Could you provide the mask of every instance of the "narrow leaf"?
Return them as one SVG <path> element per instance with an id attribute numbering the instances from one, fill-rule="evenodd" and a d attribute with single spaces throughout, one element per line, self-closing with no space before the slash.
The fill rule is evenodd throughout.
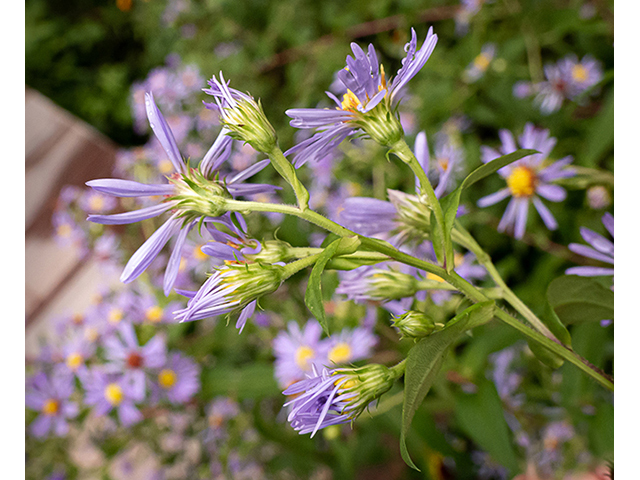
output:
<path id="1" fill-rule="evenodd" d="M 495 159 L 479 167 L 469 174 L 458 187 L 451 193 L 442 199 L 442 203 L 444 212 L 444 219 L 445 225 L 443 234 L 445 239 L 445 245 L 452 245 L 451 239 L 451 233 L 455 220 L 460 201 L 461 194 L 463 190 L 471 185 L 504 167 L 522 158 L 540 152 L 530 149 L 521 149 Z M 446 268 L 448 272 L 452 271 L 454 267 L 452 246 L 447 249 L 447 257 Z"/>
<path id="2" fill-rule="evenodd" d="M 571 337 L 569 332 L 563 324 L 549 303 L 546 301 L 544 314 L 541 318 L 542 321 L 556 337 L 559 340 L 566 346 L 571 346 Z M 552 352 L 543 346 L 529 339 L 527 339 L 529 347 L 536 357 L 543 363 L 553 369 L 561 367 L 564 363 L 564 359 L 558 355 Z"/>
<path id="3" fill-rule="evenodd" d="M 461 334 L 470 328 L 488 322 L 493 316 L 495 305 L 494 301 L 488 301 L 471 306 L 448 322 L 445 328 L 419 341 L 410 351 L 407 358 L 404 383 L 405 383 L 400 444 L 401 453 L 402 457 L 409 466 L 417 470 L 418 469 L 411 459 L 406 446 L 406 437 L 416 410 L 421 404 L 434 382 L 441 367 L 448 348 Z"/>
<path id="4" fill-rule="evenodd" d="M 355 252 L 360 244 L 358 237 L 347 237 L 345 238 L 340 238 L 330 243 L 320 255 L 313 268 L 309 278 L 305 296 L 305 303 L 310 311 L 318 321 L 327 335 L 329 334 L 324 307 L 321 283 L 321 276 L 328 262 L 337 254 L 347 254 Z"/>

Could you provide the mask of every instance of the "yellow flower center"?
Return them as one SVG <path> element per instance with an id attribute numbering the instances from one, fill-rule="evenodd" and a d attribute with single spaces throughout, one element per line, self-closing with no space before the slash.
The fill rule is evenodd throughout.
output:
<path id="1" fill-rule="evenodd" d="M 203 261 L 207 259 L 208 257 L 201 249 L 202 245 L 199 245 L 194 248 L 193 253 L 193 257 L 198 260 Z"/>
<path id="2" fill-rule="evenodd" d="M 171 173 L 173 170 L 173 165 L 170 160 L 166 159 L 164 159 L 158 164 L 158 168 L 160 172 L 160 173 L 165 174 Z"/>
<path id="3" fill-rule="evenodd" d="M 42 408 L 42 413 L 48 416 L 53 416 L 57 414 L 59 410 L 59 403 L 57 400 L 53 399 L 48 399 L 44 404 Z"/>
<path id="4" fill-rule="evenodd" d="M 313 349 L 307 346 L 301 346 L 296 350 L 295 357 L 296 364 L 303 370 L 309 370 L 309 361 L 316 355 Z"/>
<path id="5" fill-rule="evenodd" d="M 512 171 L 507 178 L 507 185 L 514 197 L 528 197 L 534 194 L 537 179 L 535 173 L 529 168 L 525 166 L 517 166 Z"/>
<path id="6" fill-rule="evenodd" d="M 148 321 L 155 323 L 159 322 L 163 317 L 163 309 L 157 305 L 156 305 L 147 309 L 145 313 L 145 316 Z"/>
<path id="7" fill-rule="evenodd" d="M 124 396 L 123 392 L 121 388 L 118 384 L 114 383 L 110 383 L 105 389 L 104 394 L 105 398 L 111 405 L 115 406 L 119 405 L 122 401 Z"/>
<path id="8" fill-rule="evenodd" d="M 350 346 L 346 343 L 339 343 L 332 348 L 328 355 L 328 360 L 337 364 L 347 362 L 351 357 L 351 350 Z"/>
<path id="9" fill-rule="evenodd" d="M 60 237 L 64 237 L 65 238 L 70 236 L 72 231 L 71 225 L 67 224 L 63 224 L 57 227 L 57 233 Z"/>
<path id="10" fill-rule="evenodd" d="M 586 81 L 588 77 L 588 72 L 587 70 L 582 64 L 578 63 L 572 67 L 572 77 L 576 82 L 580 82 L 581 83 Z"/>
<path id="11" fill-rule="evenodd" d="M 175 384 L 177 379 L 177 375 L 173 370 L 167 369 L 163 369 L 158 376 L 158 380 L 161 387 L 167 389 L 171 388 Z"/>
<path id="12" fill-rule="evenodd" d="M 111 309 L 108 315 L 108 321 L 112 324 L 116 324 L 120 322 L 122 320 L 124 312 L 120 309 L 118 308 L 114 308 L 112 309 Z"/>
<path id="13" fill-rule="evenodd" d="M 348 88 L 347 93 L 344 94 L 341 106 L 343 110 L 347 111 L 356 112 L 358 107 L 361 103 L 357 96 L 350 90 Z"/>
<path id="14" fill-rule="evenodd" d="M 69 354 L 66 359 L 66 364 L 71 370 L 75 371 L 81 366 L 83 362 L 83 358 L 81 354 L 80 354 L 76 352 Z"/>
<path id="15" fill-rule="evenodd" d="M 485 72 L 489 65 L 491 60 L 490 59 L 485 53 L 480 53 L 474 60 L 474 66 L 480 70 Z"/>
<path id="16" fill-rule="evenodd" d="M 179 267 L 179 271 L 182 272 L 186 269 L 187 263 L 186 259 L 185 258 L 181 258 Z"/>
<path id="17" fill-rule="evenodd" d="M 357 385 L 357 381 L 354 379 L 349 379 L 341 385 L 340 389 L 349 389 L 353 388 Z M 340 380 L 336 380 L 334 383 L 335 386 L 337 386 Z"/>
<path id="18" fill-rule="evenodd" d="M 92 211 L 100 211 L 104 208 L 104 204 L 105 204 L 104 200 L 101 196 L 97 195 L 92 195 L 89 201 L 89 206 Z"/>

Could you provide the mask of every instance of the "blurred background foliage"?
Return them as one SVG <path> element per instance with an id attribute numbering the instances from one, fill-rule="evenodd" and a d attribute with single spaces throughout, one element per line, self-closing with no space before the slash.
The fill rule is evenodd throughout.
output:
<path id="1" fill-rule="evenodd" d="M 454 0 L 339 0 L 116 0 L 26 0 L 26 82 L 127 149 L 144 144 L 149 136 L 136 132 L 131 112 L 132 86 L 177 53 L 183 65 L 196 64 L 205 78 L 222 72 L 235 88 L 260 98 L 285 150 L 293 145 L 295 129 L 288 125 L 285 109 L 328 104 L 325 93 L 350 52 L 349 43 L 373 44 L 387 72 L 397 71 L 413 26 L 421 43 L 432 25 L 440 40 L 424 69 L 410 82 L 410 96 L 402 103 L 414 126 L 407 129 L 410 145 L 416 132 L 424 130 L 430 140 L 451 117 L 466 119 L 462 135 L 467 173 L 480 164 L 480 145 L 499 146 L 498 129 L 508 129 L 518 136 L 528 121 L 548 130 L 558 139 L 553 158 L 573 155 L 574 165 L 590 169 L 582 184 L 569 184 L 566 201 L 549 205 L 561 228 L 550 233 L 536 215 L 530 216 L 528 232 L 521 241 L 495 231 L 504 207 L 477 208 L 476 200 L 504 186 L 498 175 L 491 176 L 466 193 L 464 224 L 491 255 L 504 279 L 536 314 L 543 314 L 547 286 L 567 268 L 585 262 L 565 246 L 580 241 L 580 226 L 603 232 L 600 220 L 605 209 L 612 211 L 613 127 L 613 0 L 497 0 L 485 3 L 471 19 L 466 35 L 456 32 L 456 15 L 463 6 Z M 586 451 L 590 462 L 613 460 L 613 410 L 611 396 L 569 364 L 553 372 L 530 354 L 517 332 L 496 322 L 474 330 L 472 338 L 462 339 L 447 359 L 440 376 L 415 418 L 408 444 L 421 473 L 409 470 L 400 458 L 398 448 L 402 395 L 400 384 L 384 396 L 375 417 L 361 416 L 354 429 L 329 428 L 313 439 L 298 435 L 283 421 L 282 396 L 274 377 L 270 342 L 289 320 L 305 321 L 310 316 L 303 303 L 305 275 L 299 274 L 261 304 L 266 311 L 278 312 L 268 329 L 249 326 L 242 336 L 223 322 L 211 324 L 204 322 L 166 326 L 170 344 L 197 359 L 203 368 L 199 406 L 221 395 L 243 402 L 242 413 L 264 441 L 277 446 L 277 452 L 264 465 L 275 478 L 510 478 L 535 460 L 504 418 L 516 417 L 525 430 L 542 432 L 550 422 L 568 422 L 578 434 L 560 446 L 564 460 L 557 476 L 579 464 Z M 559 111 L 545 116 L 530 98 L 518 99 L 512 93 L 516 81 L 543 81 L 543 67 L 573 53 L 580 58 L 589 53 L 603 64 L 604 77 L 586 102 L 565 102 Z M 405 166 L 385 159 L 383 150 L 372 144 L 359 149 L 345 143 L 341 148 L 348 159 L 334 170 L 337 181 L 356 186 L 358 195 L 386 199 L 386 187 L 410 191 L 414 180 Z M 613 370 L 613 327 L 605 328 L 595 321 L 569 325 L 575 351 L 609 373 Z M 525 407 L 515 409 L 496 389 L 491 354 L 516 347 L 513 368 L 521 378 L 519 392 L 526 397 Z M 378 312 L 379 345 L 371 361 L 385 363 L 400 360 L 411 346 L 410 340 L 397 341 L 387 313 Z M 335 302 L 329 311 L 332 329 L 358 326 L 366 308 L 347 302 Z M 488 41 L 497 45 L 495 58 L 484 76 L 475 82 L 464 81 L 463 73 Z M 296 219 L 286 218 L 279 226 L 278 237 L 296 246 L 307 246 L 314 230 Z M 54 462 L 60 446 L 28 439 L 28 452 L 43 452 L 38 463 Z M 590 206 L 586 186 L 603 185 L 611 200 L 603 206 Z M 339 280 L 327 274 L 324 289 L 329 299 Z M 265 220 L 253 219 L 251 232 L 264 232 Z M 261 172 L 262 181 L 277 181 L 272 170 Z M 312 179 L 311 169 L 300 169 L 303 182 Z M 461 307 L 458 302 L 441 315 L 450 315 Z M 491 461 L 478 459 L 477 452 L 490 455 Z M 283 200 L 292 201 L 291 193 L 284 189 Z M 201 92 L 194 102 L 211 99 Z"/>

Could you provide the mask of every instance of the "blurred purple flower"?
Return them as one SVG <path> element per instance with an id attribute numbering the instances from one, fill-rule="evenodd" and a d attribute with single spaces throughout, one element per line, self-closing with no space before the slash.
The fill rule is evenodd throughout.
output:
<path id="1" fill-rule="evenodd" d="M 320 367 L 327 361 L 327 351 L 320 339 L 322 334 L 322 329 L 318 322 L 312 319 L 307 322 L 302 331 L 296 322 L 288 322 L 287 331 L 280 331 L 273 341 L 273 349 L 275 357 L 275 376 L 282 388 L 286 388 L 293 383 L 303 379 L 306 373 L 311 372 L 313 364 Z"/>
<path id="2" fill-rule="evenodd" d="M 513 229 L 515 238 L 519 239 L 523 237 L 526 227 L 529 205 L 533 204 L 549 230 L 555 230 L 558 226 L 554 217 L 537 195 L 553 202 L 562 202 L 566 197 L 566 191 L 561 187 L 550 182 L 575 175 L 575 171 L 568 166 L 572 161 L 572 157 L 568 156 L 549 164 L 549 156 L 557 140 L 549 135 L 549 130 L 539 129 L 527 122 L 522 135 L 518 138 L 519 148 L 511 132 L 507 130 L 500 130 L 499 134 L 503 144 L 499 151 L 486 146 L 482 146 L 482 161 L 485 163 L 521 148 L 534 149 L 542 153 L 526 157 L 498 170 L 499 175 L 506 179 L 507 187 L 478 200 L 478 206 L 482 208 L 492 205 L 510 196 L 511 199 L 498 226 L 498 231 L 503 232 L 508 229 Z"/>
<path id="3" fill-rule="evenodd" d="M 199 380 L 200 370 L 199 366 L 190 358 L 178 352 L 172 352 L 167 357 L 167 362 L 160 369 L 157 375 L 157 384 L 153 383 L 153 389 L 152 398 L 166 397 L 173 404 L 186 404 L 200 389 L 200 384 Z"/>
<path id="4" fill-rule="evenodd" d="M 117 411 L 120 422 L 123 426 L 130 426 L 142 420 L 143 416 L 134 404 L 144 399 L 144 390 L 141 394 L 129 382 L 125 381 L 122 375 L 110 373 L 96 367 L 92 367 L 82 381 L 85 391 L 84 403 L 93 406 L 93 413 L 98 416 L 102 416 L 106 415 L 115 408 Z"/>
<path id="5" fill-rule="evenodd" d="M 573 252 L 583 256 L 604 262 L 609 264 L 614 265 L 614 242 L 609 240 L 602 236 L 585 227 L 581 227 L 580 232 L 582 237 L 590 246 L 574 243 L 569 244 L 568 248 Z M 586 266 L 570 267 L 564 272 L 568 275 L 591 276 L 603 276 L 614 275 L 614 268 L 610 268 Z M 602 223 L 613 239 L 614 236 L 614 217 L 609 213 L 605 213 L 602 218 Z"/>
<path id="6" fill-rule="evenodd" d="M 25 403 L 27 407 L 40 413 L 30 425 L 30 431 L 35 437 L 42 438 L 50 434 L 60 437 L 66 435 L 69 429 L 67 420 L 76 417 L 79 411 L 76 403 L 68 400 L 74 390 L 73 377 L 67 373 L 55 373 L 48 377 L 44 372 L 39 372 L 27 380 L 25 396 Z"/>

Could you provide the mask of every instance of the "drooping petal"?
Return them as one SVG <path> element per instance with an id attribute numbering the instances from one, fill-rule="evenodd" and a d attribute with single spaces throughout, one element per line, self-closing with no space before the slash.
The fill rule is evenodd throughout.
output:
<path id="1" fill-rule="evenodd" d="M 550 230 L 555 230 L 558 226 L 557 222 L 552 214 L 540 199 L 536 197 L 533 198 L 533 203 L 536 209 L 540 215 L 547 228 Z"/>
<path id="2" fill-rule="evenodd" d="M 391 101 L 393 101 L 404 86 L 412 79 L 428 60 L 436 45 L 438 39 L 437 35 L 433 34 L 433 28 L 430 27 L 426 38 L 420 50 L 416 53 L 417 41 L 415 30 L 412 28 L 412 40 L 404 47 L 407 52 L 407 56 L 403 61 L 403 65 L 398 71 L 396 76 L 393 80 L 389 89 L 391 93 Z"/>
<path id="3" fill-rule="evenodd" d="M 601 253 L 590 247 L 585 245 L 574 243 L 570 243 L 568 246 L 569 250 L 580 255 L 602 261 L 607 263 L 614 264 L 614 257 Z"/>
<path id="4" fill-rule="evenodd" d="M 486 196 L 478 200 L 477 205 L 478 207 L 483 208 L 492 205 L 501 201 L 506 198 L 510 195 L 510 191 L 507 187 L 496 192 Z"/>
<path id="5" fill-rule="evenodd" d="M 128 262 L 120 278 L 123 283 L 129 283 L 139 276 L 151 263 L 169 240 L 180 228 L 182 220 L 178 218 L 176 213 L 171 218 L 164 223 L 134 254 Z"/>
<path id="6" fill-rule="evenodd" d="M 173 208 L 178 203 L 174 201 L 175 202 L 167 202 L 133 211 L 118 214 L 104 215 L 89 215 L 87 220 L 100 224 L 111 225 L 129 224 L 155 217 Z"/>
<path id="7" fill-rule="evenodd" d="M 170 184 L 145 184 L 129 180 L 106 178 L 87 181 L 86 185 L 99 192 L 114 196 L 121 197 L 161 196 L 168 195 L 172 195 L 175 191 L 174 185 Z"/>
<path id="8" fill-rule="evenodd" d="M 163 289 L 165 296 L 168 296 L 178 276 L 182 255 L 182 250 L 189 232 L 198 221 L 194 220 L 180 230 L 174 247 L 166 268 L 163 283 Z"/>
<path id="9" fill-rule="evenodd" d="M 529 201 L 523 198 L 521 199 L 517 199 L 517 209 L 515 217 L 514 232 L 514 238 L 520 239 L 523 237 L 525 232 L 528 214 Z"/>
<path id="10" fill-rule="evenodd" d="M 236 328 L 239 329 L 239 334 L 242 333 L 247 321 L 253 314 L 256 308 L 257 300 L 254 300 L 247 305 L 241 312 L 236 324 Z"/>
<path id="11" fill-rule="evenodd" d="M 598 251 L 607 255 L 614 256 L 614 245 L 611 241 L 591 230 L 583 226 L 580 230 L 581 235 L 587 243 L 589 243 L 592 247 Z"/>

